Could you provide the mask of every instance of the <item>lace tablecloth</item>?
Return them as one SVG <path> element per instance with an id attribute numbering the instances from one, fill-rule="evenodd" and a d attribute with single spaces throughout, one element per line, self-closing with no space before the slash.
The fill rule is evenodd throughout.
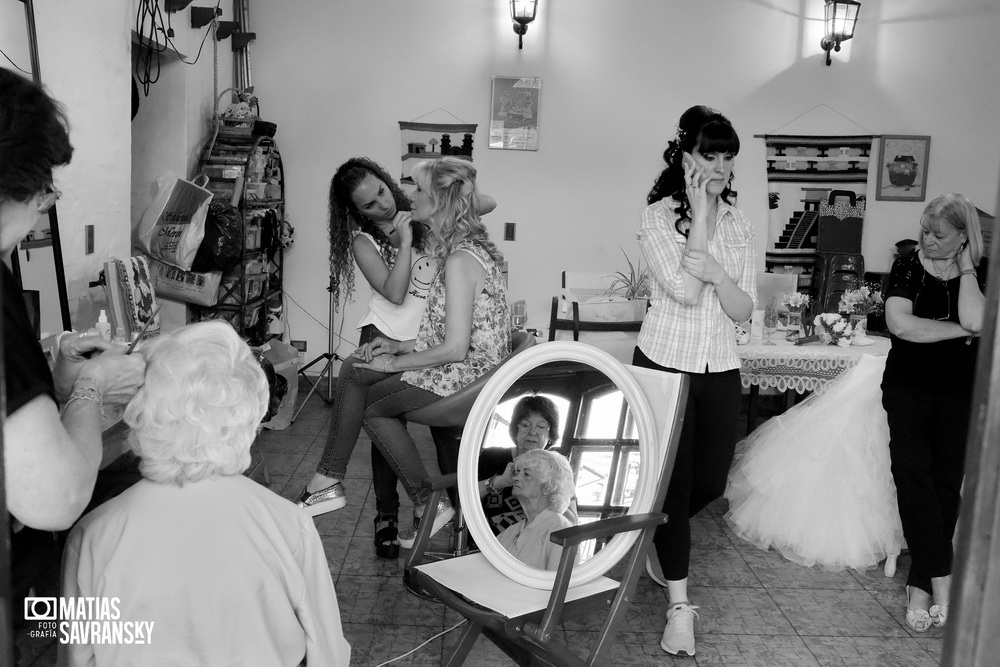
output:
<path id="1" fill-rule="evenodd" d="M 742 363 L 741 378 L 744 389 L 754 385 L 767 388 L 776 388 L 781 391 L 793 390 L 801 394 L 807 391 L 821 392 L 837 377 L 857 364 L 863 355 L 886 356 L 891 345 L 888 338 L 872 337 L 872 345 L 843 347 L 814 343 L 798 346 L 782 340 L 773 345 L 753 343 L 736 347 Z"/>

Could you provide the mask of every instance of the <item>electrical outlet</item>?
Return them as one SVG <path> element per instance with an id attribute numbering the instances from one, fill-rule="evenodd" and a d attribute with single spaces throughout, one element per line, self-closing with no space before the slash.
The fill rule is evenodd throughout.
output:
<path id="1" fill-rule="evenodd" d="M 514 241 L 516 232 L 516 224 L 514 223 L 508 222 L 504 224 L 504 241 Z"/>
<path id="2" fill-rule="evenodd" d="M 88 223 L 85 227 L 85 254 L 94 254 L 94 225 Z"/>
<path id="3" fill-rule="evenodd" d="M 307 352 L 307 341 L 303 340 L 290 340 L 290 344 L 295 348 L 301 353 Z"/>

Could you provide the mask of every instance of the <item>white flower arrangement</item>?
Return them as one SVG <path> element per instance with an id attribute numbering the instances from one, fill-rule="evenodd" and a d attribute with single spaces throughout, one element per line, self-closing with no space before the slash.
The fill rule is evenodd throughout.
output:
<path id="1" fill-rule="evenodd" d="M 817 334 L 823 343 L 845 347 L 850 346 L 854 332 L 850 323 L 837 313 L 823 313 L 815 317 L 814 322 Z"/>
<path id="2" fill-rule="evenodd" d="M 791 293 L 784 293 L 782 296 L 782 304 L 786 306 L 791 310 L 798 311 L 803 309 L 810 303 L 810 295 L 799 292 L 793 292 Z"/>

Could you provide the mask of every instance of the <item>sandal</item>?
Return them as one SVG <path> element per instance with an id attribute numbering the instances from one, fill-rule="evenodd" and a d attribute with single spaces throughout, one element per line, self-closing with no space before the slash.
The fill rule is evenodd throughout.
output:
<path id="1" fill-rule="evenodd" d="M 943 627 L 947 621 L 949 610 L 949 604 L 939 605 L 935 604 L 930 607 L 928 611 L 930 617 L 935 627 Z"/>
<path id="2" fill-rule="evenodd" d="M 906 624 L 913 630 L 920 633 L 927 632 L 930 628 L 933 622 L 928 610 L 926 609 L 909 609 L 910 597 L 910 586 L 906 587 L 908 606 L 906 613 Z M 945 615 L 948 613 L 945 610 Z"/>
<path id="3" fill-rule="evenodd" d="M 374 542 L 376 555 L 381 558 L 388 559 L 395 559 L 399 557 L 399 551 L 400 547 L 398 539 L 397 517 L 388 515 L 379 515 L 374 518 L 375 528 Z"/>

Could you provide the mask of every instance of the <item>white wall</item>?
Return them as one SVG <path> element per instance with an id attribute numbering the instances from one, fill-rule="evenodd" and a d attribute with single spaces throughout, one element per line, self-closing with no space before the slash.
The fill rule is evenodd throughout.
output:
<path id="1" fill-rule="evenodd" d="M 143 97 L 135 124 L 130 123 L 132 59 L 131 30 L 135 24 L 135 0 L 95 0 L 85 3 L 68 0 L 48 0 L 34 3 L 42 83 L 66 108 L 70 124 L 70 137 L 75 149 L 71 164 L 55 173 L 55 182 L 65 195 L 57 207 L 71 314 L 75 328 L 91 327 L 104 300 L 103 289 L 88 289 L 88 283 L 95 280 L 107 258 L 131 255 L 130 229 L 149 201 L 149 186 L 158 173 L 169 172 L 189 176 L 197 164 L 198 149 L 206 137 L 207 123 L 212 111 L 212 42 L 207 40 L 201 59 L 194 66 L 183 65 L 175 56 L 163 55 L 160 81 L 152 86 L 150 98 Z M 23 69 L 30 69 L 21 2 L 4 3 L 0 45 Z M 204 30 L 191 30 L 188 11 L 171 15 L 176 44 L 192 62 Z M 229 41 L 220 45 L 220 86 L 230 85 L 232 65 Z M 95 253 L 84 254 L 85 225 L 95 226 Z M 134 182 L 132 170 L 132 131 L 139 135 L 136 152 L 139 164 Z M 183 322 L 184 306 L 175 306 L 172 318 Z"/>
<path id="2" fill-rule="evenodd" d="M 823 3 L 818 0 L 634 0 L 609 4 L 606 0 L 543 0 L 518 52 L 505 0 L 346 0 L 342 2 L 258 0 L 252 10 L 254 78 L 266 117 L 275 122 L 286 171 L 289 219 L 296 228 L 296 245 L 286 255 L 291 334 L 309 342 L 308 359 L 326 350 L 328 261 L 326 231 L 328 182 L 337 165 L 353 155 L 369 155 L 395 173 L 400 166 L 399 120 L 411 120 L 441 107 L 465 121 L 479 123 L 474 156 L 482 189 L 498 199 L 498 209 L 485 219 L 495 241 L 502 238 L 503 222 L 517 222 L 517 242 L 498 242 L 510 262 L 510 297 L 527 300 L 531 323 L 543 325 L 562 270 L 618 270 L 625 267 L 618 247 L 637 253 L 634 236 L 646 194 L 661 165 L 661 154 L 681 112 L 692 104 L 710 104 L 730 116 L 744 143 L 736 167 L 740 206 L 760 228 L 761 258 L 768 215 L 763 142 L 752 135 L 775 132 L 801 116 L 792 126 L 798 131 L 823 133 L 829 117 L 847 127 L 861 126 L 875 133 L 932 135 L 928 192 L 962 191 L 988 212 L 995 213 L 1000 157 L 1000 72 L 991 42 L 1000 25 L 1000 8 L 991 0 L 864 1 L 856 36 L 827 68 L 819 45 Z M 491 75 L 542 76 L 539 152 L 496 151 L 486 148 Z M 887 270 L 894 241 L 915 234 L 922 203 L 881 202 L 869 197 L 864 246 L 869 270 Z M 361 287 L 354 306 L 336 318 L 335 329 L 344 333 L 340 353 L 353 351 L 354 326 L 369 293 Z"/>

